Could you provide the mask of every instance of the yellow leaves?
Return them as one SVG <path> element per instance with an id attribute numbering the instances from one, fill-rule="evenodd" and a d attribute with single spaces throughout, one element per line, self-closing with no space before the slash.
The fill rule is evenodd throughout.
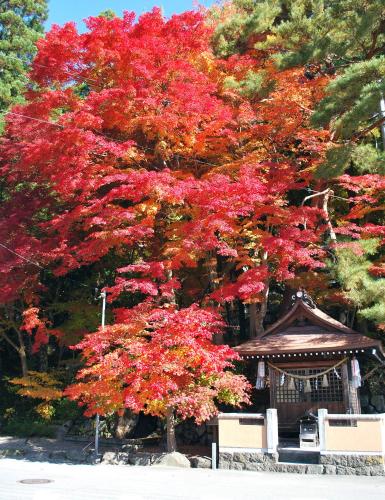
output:
<path id="1" fill-rule="evenodd" d="M 146 408 L 145 413 L 153 415 L 161 416 L 165 416 L 167 411 L 167 401 L 163 400 L 161 400 L 153 399 L 148 402 Z"/>
<path id="2" fill-rule="evenodd" d="M 55 409 L 51 404 L 47 403 L 40 403 L 35 409 L 35 411 L 39 414 L 41 418 L 48 421 L 51 420 L 55 413 Z"/>
<path id="3" fill-rule="evenodd" d="M 217 61 L 215 60 L 214 55 L 210 52 L 203 52 L 197 56 L 195 53 L 189 60 L 195 67 L 197 69 L 208 75 L 212 76 L 216 76 L 219 74 Z"/>
<path id="4" fill-rule="evenodd" d="M 27 376 L 25 377 L 11 379 L 9 382 L 14 385 L 23 386 L 16 392 L 20 395 L 36 399 L 41 399 L 45 401 L 51 401 L 59 399 L 63 396 L 63 391 L 59 388 L 60 382 L 47 373 L 45 372 L 41 372 L 29 371 Z"/>
<path id="5" fill-rule="evenodd" d="M 157 214 L 161 207 L 159 203 L 154 202 L 153 200 L 150 200 L 137 205 L 136 210 L 140 213 L 147 216 L 153 217 Z"/>

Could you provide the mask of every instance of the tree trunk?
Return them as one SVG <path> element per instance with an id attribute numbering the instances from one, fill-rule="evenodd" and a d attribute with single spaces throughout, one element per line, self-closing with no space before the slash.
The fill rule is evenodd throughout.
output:
<path id="1" fill-rule="evenodd" d="M 48 352 L 47 345 L 41 345 L 39 351 L 39 371 L 42 372 L 47 372 L 48 370 L 49 363 L 48 362 Z"/>
<path id="2" fill-rule="evenodd" d="M 263 296 L 261 301 L 258 305 L 255 303 L 250 304 L 249 307 L 250 334 L 250 338 L 254 338 L 259 337 L 264 333 L 264 327 L 263 323 L 267 312 L 267 308 L 269 293 L 269 285 L 267 282 L 263 292 Z"/>
<path id="3" fill-rule="evenodd" d="M 175 452 L 177 448 L 176 447 L 175 426 L 175 422 L 174 409 L 172 408 L 168 408 L 167 411 L 166 421 L 167 437 L 167 452 L 170 453 Z"/>
<path id="4" fill-rule="evenodd" d="M 22 372 L 22 376 L 25 377 L 28 375 L 28 371 L 27 360 L 25 349 L 23 346 L 22 348 L 20 348 L 18 352 L 19 354 L 21 365 Z"/>
<path id="5" fill-rule="evenodd" d="M 116 423 L 115 436 L 118 439 L 123 439 L 132 432 L 135 428 L 137 424 L 138 420 L 138 415 L 136 415 L 132 412 L 130 410 L 126 409 L 122 415 L 118 415 Z"/>
<path id="6" fill-rule="evenodd" d="M 238 309 L 238 319 L 240 330 L 240 339 L 245 341 L 246 337 L 246 321 L 244 305 L 241 300 L 238 299 L 237 303 Z"/>
<path id="7" fill-rule="evenodd" d="M 250 303 L 249 306 L 249 334 L 250 338 L 255 338 L 256 336 L 256 323 L 257 311 L 257 307 L 256 303 Z"/>
<path id="8" fill-rule="evenodd" d="M 22 374 L 23 377 L 26 377 L 28 374 L 27 358 L 25 344 L 21 333 L 18 329 L 17 332 L 19 342 L 19 346 L 17 350 L 18 352 L 21 364 Z"/>
<path id="9" fill-rule="evenodd" d="M 269 293 L 269 285 L 270 284 L 266 283 L 265 288 L 263 292 L 263 298 L 259 308 L 258 314 L 256 320 L 256 333 L 257 337 L 261 336 L 264 332 L 264 320 L 267 312 L 267 308 Z"/>

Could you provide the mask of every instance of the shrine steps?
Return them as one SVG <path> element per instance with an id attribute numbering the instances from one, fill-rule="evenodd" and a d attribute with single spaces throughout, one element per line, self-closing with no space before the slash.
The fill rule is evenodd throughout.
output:
<path id="1" fill-rule="evenodd" d="M 274 472 L 290 473 L 299 474 L 323 474 L 325 473 L 323 465 L 319 464 L 292 463 L 292 462 L 279 462 L 274 465 L 270 466 L 269 471 Z"/>
<path id="2" fill-rule="evenodd" d="M 291 464 L 308 465 L 320 464 L 320 454 L 318 450 L 306 450 L 298 448 L 288 448 L 278 448 L 279 459 L 279 463 Z"/>

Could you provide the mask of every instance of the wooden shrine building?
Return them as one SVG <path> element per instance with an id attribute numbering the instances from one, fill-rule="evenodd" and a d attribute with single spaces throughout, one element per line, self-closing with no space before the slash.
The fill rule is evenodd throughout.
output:
<path id="1" fill-rule="evenodd" d="M 361 384 L 359 361 L 365 355 L 374 355 L 384 358 L 381 342 L 358 333 L 319 310 L 305 292 L 298 292 L 293 306 L 289 312 L 267 329 L 262 336 L 238 345 L 235 349 L 247 363 L 257 387 L 257 393 L 265 393 L 265 406 L 277 409 L 279 427 L 281 431 L 294 431 L 298 429 L 299 419 L 307 412 L 317 413 L 318 408 L 325 408 L 330 413 L 338 414 L 347 413 L 361 413 L 358 388 Z"/>

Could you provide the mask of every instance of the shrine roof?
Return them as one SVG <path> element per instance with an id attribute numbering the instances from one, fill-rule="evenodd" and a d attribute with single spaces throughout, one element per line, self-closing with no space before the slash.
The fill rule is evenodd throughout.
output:
<path id="1" fill-rule="evenodd" d="M 338 354 L 339 352 L 350 350 L 363 350 L 371 348 L 377 348 L 382 352 L 381 342 L 359 334 L 348 334 L 324 332 L 326 333 L 309 333 L 305 334 L 301 333 L 276 334 L 269 337 L 261 337 L 253 339 L 234 348 L 240 355 L 257 355 L 284 354 L 307 353 L 326 352 L 332 354 Z"/>
<path id="2" fill-rule="evenodd" d="M 311 303 L 309 304 L 300 299 L 295 302 L 291 310 L 267 329 L 263 335 L 239 345 L 234 348 L 241 356 L 254 355 L 261 356 L 277 354 L 313 353 L 320 352 L 334 354 L 339 354 L 350 350 L 355 351 L 376 348 L 383 354 L 381 341 L 362 335 L 326 314 Z"/>

